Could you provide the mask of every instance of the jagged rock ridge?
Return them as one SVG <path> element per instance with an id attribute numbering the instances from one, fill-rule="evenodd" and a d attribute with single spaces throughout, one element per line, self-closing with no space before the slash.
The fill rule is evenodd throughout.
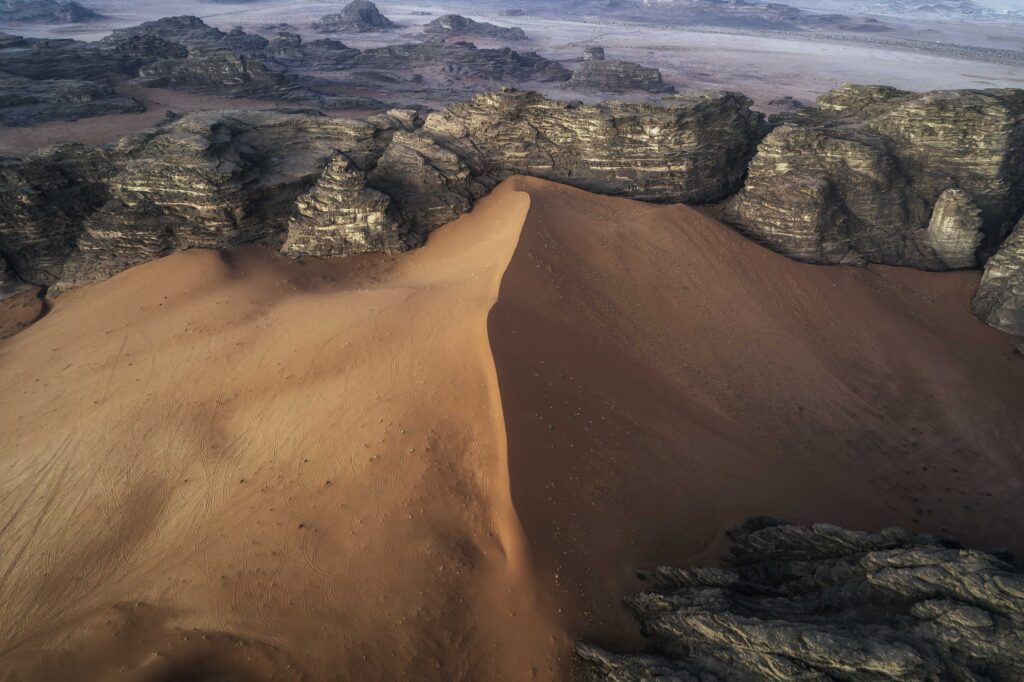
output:
<path id="1" fill-rule="evenodd" d="M 780 125 L 764 139 L 751 165 L 746 186 L 725 210 L 724 218 L 750 236 L 791 257 L 817 263 L 871 262 L 938 270 L 977 266 L 1024 210 L 1024 90 L 974 90 L 910 93 L 886 87 L 847 86 L 819 97 L 820 110 L 804 110 L 783 116 Z"/>
<path id="2" fill-rule="evenodd" d="M 1004 556 L 963 548 L 953 542 L 894 528 L 875 533 L 851 531 L 824 524 L 802 527 L 763 517 L 749 521 L 731 533 L 734 544 L 727 558 L 728 568 L 658 569 L 648 574 L 650 590 L 627 599 L 653 651 L 648 655 L 616 655 L 584 642 L 576 647 L 591 680 L 622 682 L 660 679 L 699 682 L 742 680 L 1024 680 L 1024 573 Z"/>
<path id="3" fill-rule="evenodd" d="M 71 0 L 0 0 L 0 21 L 7 22 L 46 23 L 76 23 L 100 19 L 101 15 L 89 8 Z"/>

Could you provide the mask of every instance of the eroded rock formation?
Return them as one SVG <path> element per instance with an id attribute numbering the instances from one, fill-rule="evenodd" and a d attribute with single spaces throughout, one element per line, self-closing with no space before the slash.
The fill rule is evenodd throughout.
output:
<path id="1" fill-rule="evenodd" d="M 632 62 L 606 59 L 603 48 L 586 48 L 582 61 L 572 74 L 567 86 L 571 88 L 613 93 L 633 91 L 643 91 L 657 93 L 671 92 L 675 89 L 664 82 L 660 72 L 657 68 L 646 67 Z"/>
<path id="2" fill-rule="evenodd" d="M 1004 556 L 962 548 L 954 542 L 893 528 L 876 533 L 850 531 L 824 524 L 803 528 L 772 519 L 752 519 L 730 534 L 734 542 L 727 558 L 728 568 L 658 569 L 648 575 L 650 590 L 626 600 L 640 621 L 653 653 L 646 655 L 616 655 L 584 642 L 576 647 L 591 680 L 621 682 L 658 679 L 700 682 L 743 680 L 1024 680 L 1024 574 Z"/>
<path id="3" fill-rule="evenodd" d="M 360 122 L 306 112 L 208 112 L 191 114 L 153 130 L 123 139 L 114 149 L 56 148 L 22 160 L 4 159 L 5 193 L 0 195 L 0 249 L 25 281 L 50 285 L 53 291 L 102 279 L 132 265 L 185 248 L 262 243 L 281 246 L 291 255 L 332 255 L 370 250 L 395 251 L 416 245 L 431 230 L 467 211 L 475 200 L 512 174 L 531 174 L 601 192 L 658 201 L 710 202 L 736 192 L 764 126 L 764 117 L 749 110 L 750 100 L 732 93 L 702 93 L 671 97 L 657 103 L 608 102 L 594 107 L 551 101 L 535 93 L 508 90 L 480 96 L 422 119 L 415 110 L 397 110 Z"/>
<path id="4" fill-rule="evenodd" d="M 522 28 L 514 27 L 502 27 L 486 22 L 480 22 L 455 14 L 448 14 L 437 18 L 426 25 L 423 32 L 431 37 L 440 38 L 459 36 L 486 37 L 499 40 L 514 41 L 526 40 L 528 38 Z"/>
<path id="5" fill-rule="evenodd" d="M 777 251 L 800 260 L 821 263 L 873 262 L 938 270 L 975 266 L 1024 209 L 1024 90 L 950 91 L 916 94 L 885 87 L 846 86 L 819 98 L 820 110 L 805 110 L 783 116 L 781 124 L 763 141 L 753 161 L 745 188 L 725 209 L 726 220 Z"/>
<path id="6" fill-rule="evenodd" d="M 0 21 L 7 22 L 46 23 L 76 23 L 96 20 L 102 18 L 100 14 L 81 4 L 72 0 L 0 0 Z"/>
<path id="7" fill-rule="evenodd" d="M 338 13 L 324 16 L 313 25 L 315 29 L 325 32 L 372 32 L 388 30 L 394 28 L 395 24 L 382 14 L 374 3 L 367 0 L 353 0 Z"/>
<path id="8" fill-rule="evenodd" d="M 1024 217 L 1022 219 L 994 256 L 987 261 L 984 273 L 972 306 L 974 313 L 988 324 L 1009 333 L 1024 336 Z"/>
<path id="9" fill-rule="evenodd" d="M 26 126 L 54 120 L 72 121 L 82 118 L 106 114 L 140 112 L 146 109 L 134 98 L 116 93 L 110 85 L 78 80 L 36 80 L 7 75 L 0 71 L 0 126 Z"/>

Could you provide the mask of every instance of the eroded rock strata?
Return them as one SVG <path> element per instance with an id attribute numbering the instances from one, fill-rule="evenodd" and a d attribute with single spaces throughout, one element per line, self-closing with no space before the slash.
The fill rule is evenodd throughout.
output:
<path id="1" fill-rule="evenodd" d="M 573 72 L 567 86 L 576 89 L 618 93 L 632 91 L 643 91 L 657 93 L 671 92 L 675 89 L 663 81 L 662 75 L 658 69 L 626 61 L 614 60 L 606 60 L 603 48 L 586 48 L 583 60 Z"/>
<path id="2" fill-rule="evenodd" d="M 85 6 L 72 0 L 0 0 L 0 21 L 7 22 L 46 23 L 77 23 L 96 20 L 103 18 L 100 14 Z"/>
<path id="3" fill-rule="evenodd" d="M 54 120 L 72 121 L 82 118 L 107 114 L 140 112 L 145 110 L 144 106 L 131 97 L 119 94 L 109 85 L 79 80 L 34 80 L 0 73 L 0 126 L 27 126 Z"/>
<path id="4" fill-rule="evenodd" d="M 791 257 L 814 263 L 848 263 L 871 262 L 938 270 L 977 266 L 1024 210 L 1024 90 L 948 91 L 917 94 L 886 87 L 846 86 L 819 98 L 820 109 L 807 109 L 781 117 L 781 123 L 763 140 L 752 163 L 745 187 L 727 206 L 724 218 L 750 236 Z"/>
<path id="5" fill-rule="evenodd" d="M 733 93 L 696 93 L 666 98 L 658 103 L 608 102 L 595 107 L 550 101 L 535 93 L 508 90 L 484 95 L 422 118 L 415 110 L 398 110 L 363 121 L 330 118 L 313 112 L 199 112 L 125 139 L 107 151 L 80 147 L 50 149 L 22 160 L 3 159 L 6 181 L 0 205 L 0 250 L 26 281 L 53 286 L 54 291 L 111 276 L 126 267 L 188 247 L 223 247 L 258 242 L 280 246 L 287 238 L 289 255 L 331 255 L 369 250 L 394 251 L 416 245 L 431 230 L 467 211 L 474 201 L 512 174 L 535 175 L 596 191 L 656 201 L 712 202 L 736 192 L 764 127 L 763 117 L 749 110 L 750 100 Z M 90 159 L 104 159 L 102 167 L 86 173 Z"/>
<path id="6" fill-rule="evenodd" d="M 382 14 L 374 3 L 367 0 L 354 0 L 349 3 L 338 13 L 324 16 L 313 25 L 315 29 L 325 32 L 348 32 L 353 33 L 384 31 L 394 28 L 395 24 Z"/>
<path id="7" fill-rule="evenodd" d="M 1024 217 L 1022 219 L 994 256 L 987 261 L 984 273 L 972 306 L 974 313 L 988 324 L 1009 333 L 1024 336 Z"/>
<path id="8" fill-rule="evenodd" d="M 728 568 L 658 569 L 648 575 L 650 590 L 625 600 L 639 619 L 652 653 L 645 655 L 616 655 L 584 642 L 576 647 L 591 680 L 621 682 L 660 679 L 699 682 L 738 680 L 1024 680 L 1024 573 L 1004 556 L 966 549 L 953 542 L 894 528 L 875 533 L 851 531 L 824 524 L 802 527 L 762 517 L 750 520 L 730 534 L 734 543 L 727 557 Z"/>

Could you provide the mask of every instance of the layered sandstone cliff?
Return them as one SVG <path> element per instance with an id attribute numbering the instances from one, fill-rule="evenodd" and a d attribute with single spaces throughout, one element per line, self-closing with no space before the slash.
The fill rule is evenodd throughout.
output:
<path id="1" fill-rule="evenodd" d="M 819 98 L 820 109 L 789 114 L 761 144 L 751 166 L 745 187 L 726 208 L 725 219 L 750 236 L 793 258 L 816 263 L 872 262 L 939 270 L 977 266 L 1024 210 L 1024 90 L 950 91 L 916 94 L 883 87 L 846 86 Z"/>

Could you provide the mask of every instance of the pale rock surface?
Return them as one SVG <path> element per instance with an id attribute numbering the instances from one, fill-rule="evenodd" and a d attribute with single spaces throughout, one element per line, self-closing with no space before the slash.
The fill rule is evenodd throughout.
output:
<path id="1" fill-rule="evenodd" d="M 1024 217 L 1022 219 L 994 256 L 987 261 L 982 279 L 972 305 L 974 313 L 981 319 L 988 324 L 1009 333 L 1024 336 Z"/>
<path id="2" fill-rule="evenodd" d="M 955 542 L 893 528 L 876 533 L 851 531 L 825 524 L 803 527 L 768 518 L 752 519 L 731 533 L 734 544 L 727 558 L 728 568 L 658 569 L 648 574 L 650 590 L 625 600 L 638 617 L 654 655 L 614 655 L 586 642 L 576 647 L 591 680 L 623 682 L 657 679 L 708 682 L 736 680 L 846 680 L 855 681 L 1007 680 L 1024 678 L 1024 574 L 1001 555 L 962 548 Z"/>
<path id="3" fill-rule="evenodd" d="M 310 192 L 300 197 L 296 203 L 298 216 L 289 223 L 287 240 L 281 250 L 285 255 L 327 257 L 378 252 L 392 253 L 405 250 L 410 247 L 401 228 L 390 212 L 391 199 L 381 192 L 366 187 L 364 173 L 353 167 L 345 156 L 339 155 L 331 160 Z"/>

